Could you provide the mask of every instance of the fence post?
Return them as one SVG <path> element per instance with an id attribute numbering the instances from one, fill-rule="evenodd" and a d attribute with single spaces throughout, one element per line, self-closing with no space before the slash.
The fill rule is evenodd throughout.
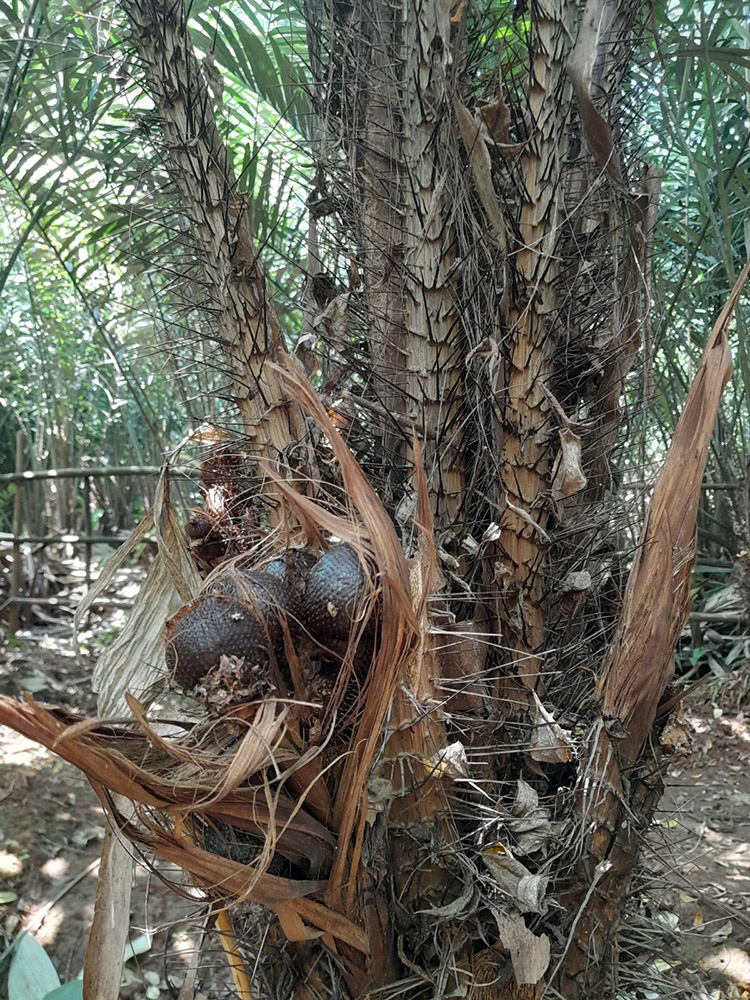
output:
<path id="1" fill-rule="evenodd" d="M 9 637 L 13 637 L 18 630 L 20 606 L 15 600 L 19 595 L 21 580 L 22 558 L 20 538 L 22 531 L 23 482 L 21 476 L 24 470 L 24 431 L 17 431 L 16 438 L 15 473 L 18 478 L 15 479 L 15 490 L 12 532 L 13 536 L 11 581 L 10 586 L 8 632 Z"/>
<path id="2" fill-rule="evenodd" d="M 91 480 L 89 476 L 83 476 L 83 493 L 84 515 L 85 534 L 87 537 L 85 544 L 85 579 L 87 590 L 91 584 L 91 571 L 92 545 L 90 539 L 92 535 L 91 489 Z"/>

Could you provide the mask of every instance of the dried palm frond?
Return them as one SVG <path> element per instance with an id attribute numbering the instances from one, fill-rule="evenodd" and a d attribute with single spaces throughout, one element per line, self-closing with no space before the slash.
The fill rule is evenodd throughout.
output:
<path id="1" fill-rule="evenodd" d="M 81 718 L 60 709 L 49 710 L 28 697 L 24 705 L 6 697 L 0 700 L 0 720 L 52 750 L 86 774 L 111 817 L 127 838 L 187 872 L 209 901 L 219 903 L 250 901 L 275 909 L 280 907 L 356 948 L 366 948 L 360 931 L 339 915 L 307 896 L 322 894 L 326 883 L 318 878 L 330 865 L 335 845 L 335 836 L 304 809 L 304 795 L 298 800 L 284 792 L 283 768 L 300 757 L 285 744 L 287 707 L 271 700 L 259 705 L 252 721 L 237 715 L 191 727 L 179 724 L 177 735 L 158 735 L 135 699 L 128 699 L 136 724 L 111 723 Z M 257 855 L 250 864 L 219 856 L 206 849 L 203 832 L 209 824 L 225 824 L 254 835 Z M 273 875 L 267 869 L 275 856 L 298 867 L 297 877 Z M 126 797 L 135 807 L 133 818 L 127 818 L 115 804 L 114 795 Z M 306 866 L 312 878 L 300 877 L 298 866 Z M 268 767 L 279 774 L 269 780 Z"/>

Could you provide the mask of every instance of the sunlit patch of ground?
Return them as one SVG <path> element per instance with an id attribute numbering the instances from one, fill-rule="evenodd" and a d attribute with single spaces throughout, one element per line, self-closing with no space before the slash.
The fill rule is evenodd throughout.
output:
<path id="1" fill-rule="evenodd" d="M 623 935 L 624 950 L 621 965 L 621 996 L 630 1000 L 733 1000 L 750 998 L 750 727 L 742 704 L 728 706 L 720 698 L 690 706 L 686 714 L 693 745 L 689 755 L 664 758 L 666 789 L 644 857 L 644 866 Z M 637 973 L 638 967 L 649 970 L 645 978 Z"/>

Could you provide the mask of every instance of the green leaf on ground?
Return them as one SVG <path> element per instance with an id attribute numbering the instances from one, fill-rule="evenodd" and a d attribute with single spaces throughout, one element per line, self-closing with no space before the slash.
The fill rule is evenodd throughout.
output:
<path id="1" fill-rule="evenodd" d="M 44 1000 L 50 992 L 60 987 L 60 981 L 52 962 L 42 946 L 31 934 L 24 932 L 16 944 L 8 975 L 8 1000 Z"/>

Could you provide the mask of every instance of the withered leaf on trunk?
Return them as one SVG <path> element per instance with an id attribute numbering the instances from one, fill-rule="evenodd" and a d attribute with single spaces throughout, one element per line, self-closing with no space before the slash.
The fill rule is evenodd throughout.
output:
<path id="1" fill-rule="evenodd" d="M 520 986 L 527 984 L 535 984 L 541 980 L 549 965 L 550 959 L 550 941 L 546 934 L 536 935 L 528 928 L 520 915 L 507 913 L 495 910 L 495 916 L 501 941 L 510 953 L 516 983 Z"/>
<path id="2" fill-rule="evenodd" d="M 597 56 L 601 26 L 611 19 L 614 4 L 609 0 L 588 0 L 581 22 L 577 39 L 568 63 L 568 71 L 576 93 L 588 146 L 597 163 L 609 175 L 612 180 L 621 184 L 623 180 L 617 151 L 615 147 L 610 126 L 597 110 L 591 96 L 593 71 Z"/>

